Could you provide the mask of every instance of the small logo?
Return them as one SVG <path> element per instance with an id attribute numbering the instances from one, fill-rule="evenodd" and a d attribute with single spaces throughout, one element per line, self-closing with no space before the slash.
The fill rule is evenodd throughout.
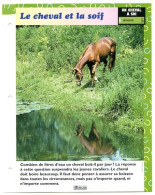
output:
<path id="1" fill-rule="evenodd" d="M 87 186 L 79 186 L 77 185 L 72 188 L 75 190 L 87 190 Z"/>

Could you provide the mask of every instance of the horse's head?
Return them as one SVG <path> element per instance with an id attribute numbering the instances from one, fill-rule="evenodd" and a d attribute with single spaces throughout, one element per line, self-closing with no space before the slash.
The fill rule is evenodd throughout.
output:
<path id="1" fill-rule="evenodd" d="M 83 78 L 83 74 L 82 71 L 77 68 L 75 68 L 74 70 L 73 68 L 73 73 L 75 77 L 76 81 L 76 83 L 79 87 L 81 84 L 81 82 Z"/>
<path id="2" fill-rule="evenodd" d="M 84 127 L 81 125 L 82 124 L 78 122 L 76 125 L 76 130 L 75 135 L 78 136 L 83 134 L 84 132 Z"/>

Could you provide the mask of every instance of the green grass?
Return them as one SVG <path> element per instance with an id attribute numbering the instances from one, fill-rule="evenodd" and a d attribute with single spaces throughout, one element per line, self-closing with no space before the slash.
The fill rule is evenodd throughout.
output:
<path id="1" fill-rule="evenodd" d="M 135 25 L 136 26 L 96 26 L 52 26 L 31 27 L 27 26 L 17 28 L 17 99 L 30 102 L 37 101 L 51 105 L 57 110 L 75 115 L 81 112 L 97 116 L 106 117 L 111 120 L 112 125 L 116 125 L 118 129 L 123 132 L 143 132 L 143 27 Z M 117 49 L 115 66 L 112 72 L 110 73 L 107 68 L 105 73 L 103 75 L 103 64 L 101 63 L 97 69 L 96 74 L 100 82 L 96 83 L 92 92 L 90 89 L 90 77 L 87 65 L 84 69 L 84 78 L 80 87 L 76 86 L 75 80 L 70 68 L 75 67 L 79 57 L 86 46 L 91 42 L 97 41 L 99 39 L 104 36 L 109 36 L 115 39 L 117 43 Z"/>
<path id="2" fill-rule="evenodd" d="M 30 64 L 26 63 L 22 64 L 19 61 L 17 64 L 17 69 L 18 71 L 18 67 L 24 67 L 24 71 L 20 70 L 22 72 L 17 72 L 17 97 L 23 101 L 33 101 L 37 100 L 54 106 L 57 107 L 62 110 L 76 110 L 74 111 L 82 110 L 86 110 L 91 109 L 89 110 L 94 111 L 93 104 L 97 108 L 102 102 L 102 94 L 94 88 L 94 91 L 90 91 L 90 88 L 86 88 L 82 89 L 83 85 L 81 87 L 77 87 L 75 81 L 74 82 L 74 77 L 70 70 L 70 73 L 56 74 L 51 75 L 49 72 L 40 69 L 35 69 L 35 63 Z M 83 83 L 82 84 L 86 83 L 90 81 L 89 75 L 86 75 Z M 32 67 L 33 71 L 30 71 Z"/>

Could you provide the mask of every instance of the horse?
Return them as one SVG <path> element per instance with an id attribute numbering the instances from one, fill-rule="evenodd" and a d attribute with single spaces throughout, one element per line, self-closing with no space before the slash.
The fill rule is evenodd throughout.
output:
<path id="1" fill-rule="evenodd" d="M 101 39 L 96 43 L 92 43 L 87 46 L 80 57 L 76 66 L 73 70 L 73 74 L 74 74 L 76 81 L 76 83 L 79 87 L 81 84 L 81 82 L 83 78 L 83 74 L 82 70 L 87 63 L 88 66 L 90 71 L 91 79 L 91 86 L 93 89 L 93 86 L 95 78 L 95 74 L 97 66 L 102 62 L 104 63 L 103 73 L 104 72 L 107 65 L 107 57 L 110 56 L 109 61 L 109 69 L 111 73 L 111 70 L 114 66 L 116 55 L 116 41 L 113 39 L 109 37 L 105 37 Z"/>
<path id="2" fill-rule="evenodd" d="M 116 149 L 111 143 L 107 141 L 103 141 L 100 135 L 97 131 L 96 128 L 95 123 L 96 122 L 92 121 L 92 124 L 90 132 L 88 138 L 84 133 L 84 127 L 79 123 L 78 122 L 76 126 L 76 130 L 75 134 L 79 139 L 81 143 L 88 152 L 93 155 L 100 155 L 104 154 L 107 155 L 111 155 L 115 153 Z"/>

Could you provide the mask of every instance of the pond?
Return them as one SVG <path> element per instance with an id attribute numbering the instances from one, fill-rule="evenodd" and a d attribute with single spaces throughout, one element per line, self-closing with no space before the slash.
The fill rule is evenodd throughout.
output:
<path id="1" fill-rule="evenodd" d="M 143 155 L 144 151 L 143 141 L 143 137 L 141 134 L 129 135 L 128 136 L 119 132 L 110 125 L 110 122 L 106 119 L 95 117 L 81 113 L 80 114 L 76 113 L 75 115 L 62 113 L 62 112 L 51 109 L 46 109 L 42 110 L 34 110 L 28 113 L 22 114 L 17 115 L 16 122 L 17 120 L 17 160 L 34 161 L 50 161 L 87 160 L 89 161 L 94 160 L 142 160 L 144 159 Z"/>

